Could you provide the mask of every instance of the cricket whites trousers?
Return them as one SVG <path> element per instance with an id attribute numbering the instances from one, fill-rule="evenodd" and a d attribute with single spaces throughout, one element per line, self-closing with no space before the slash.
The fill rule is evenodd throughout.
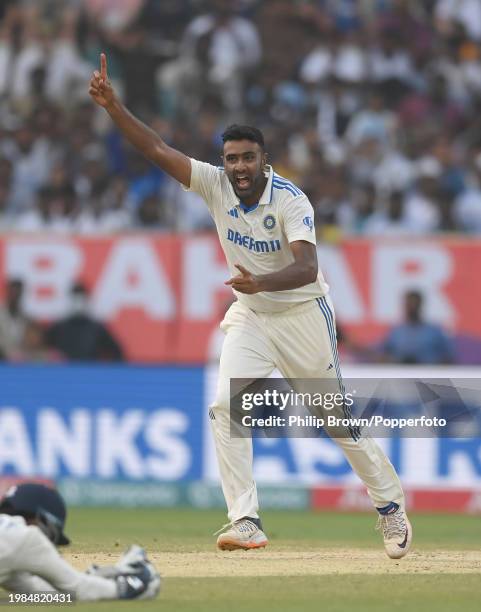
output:
<path id="1" fill-rule="evenodd" d="M 220 326 L 226 335 L 222 349 L 216 398 L 209 411 L 216 449 L 223 490 L 228 509 L 228 519 L 233 522 L 245 516 L 258 517 L 258 503 L 256 486 L 253 477 L 253 454 L 251 437 L 230 437 L 230 378 L 267 379 L 276 367 L 285 379 L 324 379 L 332 377 L 340 378 L 336 339 L 334 311 L 329 295 L 293 307 L 278 313 L 256 313 L 239 302 L 233 303 Z M 343 451 L 354 471 L 366 486 L 369 496 L 375 507 L 383 507 L 392 502 L 405 506 L 401 483 L 390 461 L 374 440 L 366 436 L 352 435 L 347 430 L 342 436 L 336 435 L 332 436 Z"/>

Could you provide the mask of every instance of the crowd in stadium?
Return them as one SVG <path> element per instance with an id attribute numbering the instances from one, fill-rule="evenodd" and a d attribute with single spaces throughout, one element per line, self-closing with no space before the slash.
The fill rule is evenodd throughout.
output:
<path id="1" fill-rule="evenodd" d="M 264 131 L 271 162 L 278 173 L 291 179 L 307 193 L 313 203 L 320 237 L 327 239 L 345 235 L 426 235 L 436 232 L 481 232 L 481 46 L 481 0 L 117 0 L 111 3 L 104 0 L 5 0 L 0 9 L 0 231 L 45 231 L 88 234 L 137 230 L 170 231 L 197 231 L 212 227 L 206 207 L 126 145 L 104 111 L 96 107 L 88 97 L 88 81 L 102 51 L 107 52 L 111 79 L 129 108 L 161 134 L 171 144 L 189 155 L 219 165 L 222 130 L 231 122 L 253 123 Z"/>

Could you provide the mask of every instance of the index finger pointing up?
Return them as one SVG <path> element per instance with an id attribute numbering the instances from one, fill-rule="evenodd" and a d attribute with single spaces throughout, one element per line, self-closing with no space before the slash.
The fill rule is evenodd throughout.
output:
<path id="1" fill-rule="evenodd" d="M 101 53 L 100 56 L 101 78 L 103 79 L 107 79 L 107 61 L 105 53 Z"/>

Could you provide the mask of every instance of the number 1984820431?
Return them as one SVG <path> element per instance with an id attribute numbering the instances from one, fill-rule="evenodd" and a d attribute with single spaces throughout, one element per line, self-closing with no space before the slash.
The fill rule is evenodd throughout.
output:
<path id="1" fill-rule="evenodd" d="M 32 604 L 36 605 L 39 604 L 72 604 L 76 601 L 73 593 L 65 592 L 45 591 L 47 592 L 19 593 L 9 593 L 7 597 L 2 601 L 0 598 L 0 603 L 25 605 Z"/>

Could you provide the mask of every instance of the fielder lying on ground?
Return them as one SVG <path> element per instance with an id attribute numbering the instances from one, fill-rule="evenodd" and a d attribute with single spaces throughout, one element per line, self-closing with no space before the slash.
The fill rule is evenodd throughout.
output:
<path id="1" fill-rule="evenodd" d="M 68 592 L 77 600 L 148 599 L 156 597 L 159 593 L 161 580 L 159 574 L 147 558 L 144 550 L 138 546 L 131 546 L 114 566 L 106 567 L 93 566 L 85 573 L 76 570 L 61 557 L 56 547 L 71 543 L 63 532 L 66 516 L 65 503 L 58 492 L 40 484 L 27 483 L 11 487 L 0 502 L 0 586 L 6 590 L 17 593 Z"/>

